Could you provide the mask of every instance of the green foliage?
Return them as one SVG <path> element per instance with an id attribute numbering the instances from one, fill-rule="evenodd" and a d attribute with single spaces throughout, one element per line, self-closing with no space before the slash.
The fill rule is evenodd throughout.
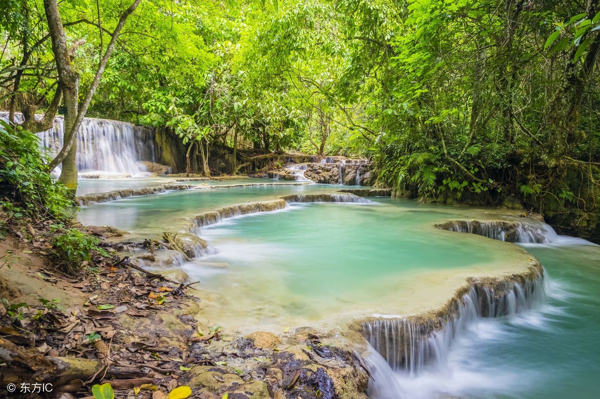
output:
<path id="1" fill-rule="evenodd" d="M 0 298 L 0 302 L 4 307 L 7 311 L 8 316 L 15 319 L 19 320 L 23 320 L 24 316 L 23 309 L 28 308 L 30 307 L 25 303 L 23 303 L 9 304 L 8 301 L 4 298 Z"/>
<path id="2" fill-rule="evenodd" d="M 51 257 L 54 263 L 68 273 L 72 274 L 80 270 L 91 262 L 93 255 L 109 256 L 104 249 L 98 247 L 99 241 L 97 237 L 83 233 L 75 228 L 64 229 L 60 226 L 53 226 L 53 230 L 58 234 L 53 237 L 52 242 L 53 247 Z"/>
<path id="3" fill-rule="evenodd" d="M 95 384 L 92 388 L 92 393 L 95 399 L 114 399 L 115 397 L 114 391 L 110 383 L 104 383 L 106 384 L 98 385 L 100 384 Z"/>
<path id="4" fill-rule="evenodd" d="M 70 195 L 66 187 L 61 183 L 55 180 L 45 169 L 44 159 L 39 151 L 38 137 L 27 131 L 14 129 L 0 120 L 0 198 L 5 199 L 0 202 L 8 217 L 13 219 L 32 218 L 38 220 L 51 219 L 59 221 L 69 219 L 74 203 L 69 199 Z"/>

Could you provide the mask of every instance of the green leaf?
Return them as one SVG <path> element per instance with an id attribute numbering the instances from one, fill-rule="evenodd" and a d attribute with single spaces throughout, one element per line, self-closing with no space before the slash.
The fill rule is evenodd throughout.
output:
<path id="1" fill-rule="evenodd" d="M 114 391 L 110 383 L 105 383 L 107 384 L 99 385 L 97 384 L 92 387 L 92 393 L 95 399 L 114 399 Z"/>
<path id="2" fill-rule="evenodd" d="M 599 21 L 600 21 L 600 12 L 598 12 L 594 17 L 592 20 L 592 23 L 595 24 Z"/>
<path id="3" fill-rule="evenodd" d="M 188 371 L 192 369 L 189 367 L 179 366 L 180 371 Z"/>
<path id="4" fill-rule="evenodd" d="M 570 43 L 570 39 L 566 37 L 563 37 L 552 49 L 550 52 L 550 55 L 554 54 L 565 49 L 569 44 Z"/>
<path id="5" fill-rule="evenodd" d="M 102 305 L 98 305 L 98 310 L 104 310 L 113 309 L 114 307 L 114 305 L 108 304 L 104 304 Z"/>
<path id="6" fill-rule="evenodd" d="M 561 32 L 560 30 L 557 30 L 548 38 L 545 44 L 544 49 L 547 49 L 559 36 Z"/>
<path id="7" fill-rule="evenodd" d="M 580 45 L 575 54 L 574 58 L 574 62 L 577 62 L 578 60 L 592 43 L 594 39 L 588 38 Z"/>
<path id="8" fill-rule="evenodd" d="M 576 32 L 575 37 L 577 39 L 581 37 L 590 29 L 590 25 L 589 24 L 581 28 Z"/>
<path id="9" fill-rule="evenodd" d="M 580 13 L 572 17 L 569 21 L 565 26 L 567 26 L 575 22 L 580 20 L 586 16 L 588 14 L 584 13 Z"/>

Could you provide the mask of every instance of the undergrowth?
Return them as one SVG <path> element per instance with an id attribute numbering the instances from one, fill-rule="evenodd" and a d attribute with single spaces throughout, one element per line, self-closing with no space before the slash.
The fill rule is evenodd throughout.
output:
<path id="1" fill-rule="evenodd" d="M 0 239 L 4 239 L 7 232 L 11 230 L 21 237 L 26 237 L 33 242 L 46 232 L 52 236 L 47 241 L 53 246 L 49 252 L 52 263 L 66 273 L 73 274 L 92 264 L 95 257 L 109 255 L 102 248 L 98 247 L 99 242 L 97 238 L 70 226 L 77 209 L 73 200 L 73 193 L 47 171 L 47 157 L 39 151 L 39 138 L 33 133 L 0 121 Z M 32 225 L 37 225 L 37 231 L 33 230 Z"/>
<path id="2" fill-rule="evenodd" d="M 30 218 L 37 222 L 49 219 L 61 221 L 66 221 L 72 218 L 75 205 L 71 198 L 72 196 L 68 189 L 46 172 L 45 157 L 39 152 L 39 139 L 35 134 L 19 128 L 15 128 L 0 120 L 0 204 L 8 219 L 17 219 Z"/>

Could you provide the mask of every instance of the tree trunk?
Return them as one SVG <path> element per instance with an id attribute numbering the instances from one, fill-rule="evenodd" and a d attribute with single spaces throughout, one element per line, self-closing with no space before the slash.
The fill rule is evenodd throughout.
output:
<path id="1" fill-rule="evenodd" d="M 75 160 L 76 156 L 76 145 L 77 133 L 100 81 L 108 61 L 114 49 L 118 38 L 127 18 L 134 12 L 141 0 L 134 0 L 133 4 L 122 14 L 109 43 L 105 53 L 99 64 L 97 71 L 80 109 L 77 110 L 79 75 L 72 68 L 71 62 L 66 43 L 66 37 L 58 8 L 57 0 L 43 0 L 54 54 L 59 76 L 59 80 L 63 90 L 68 114 L 73 108 L 75 112 L 70 115 L 74 119 L 68 127 L 65 119 L 65 139 L 61 150 L 49 166 L 49 170 L 56 168 L 59 164 L 64 163 L 60 179 L 70 188 L 76 189 L 77 183 L 77 176 Z"/>
<path id="2" fill-rule="evenodd" d="M 64 99 L 67 110 L 64 120 L 64 143 L 68 142 L 72 139 L 69 135 L 75 135 L 77 134 L 73 129 L 78 112 L 78 94 L 79 78 L 77 77 L 74 86 L 64 90 Z M 76 156 L 77 150 L 76 137 L 75 139 L 75 143 L 68 152 L 62 164 L 62 168 L 59 179 L 66 187 L 73 190 L 77 190 L 77 171 Z"/>
<path id="3" fill-rule="evenodd" d="M 190 144 L 186 153 L 186 177 L 190 177 L 189 176 L 191 172 L 191 163 L 190 154 L 193 147 L 196 142 L 194 141 L 193 140 Z"/>
<path id="4" fill-rule="evenodd" d="M 237 146 L 238 130 L 235 126 L 234 128 L 235 129 L 234 133 L 234 137 L 233 154 L 233 165 L 232 170 L 234 174 L 237 168 Z"/>
<path id="5" fill-rule="evenodd" d="M 199 141 L 198 146 L 200 153 L 202 159 L 203 173 L 205 177 L 209 177 L 211 176 L 210 169 L 208 164 L 209 148 L 208 139 L 206 139 L 206 154 L 205 152 L 203 143 L 202 145 L 202 140 Z"/>

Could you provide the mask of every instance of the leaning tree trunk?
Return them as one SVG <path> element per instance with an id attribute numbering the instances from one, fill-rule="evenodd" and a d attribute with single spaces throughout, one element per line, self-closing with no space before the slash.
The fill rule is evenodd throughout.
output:
<path id="1" fill-rule="evenodd" d="M 190 177 L 189 176 L 191 172 L 191 156 L 190 158 L 191 151 L 193 147 L 196 142 L 194 141 L 193 140 L 190 144 L 186 153 L 186 177 Z"/>
<path id="2" fill-rule="evenodd" d="M 78 113 L 78 93 L 79 79 L 77 78 L 74 85 L 68 89 L 64 89 L 64 99 L 67 110 L 67 112 L 64 118 L 64 142 L 69 142 L 71 139 L 71 135 L 76 135 L 77 133 L 73 129 Z M 77 189 L 77 181 L 78 177 L 77 172 L 76 156 L 77 150 L 77 137 L 74 138 L 74 143 L 67 154 L 62 163 L 62 169 L 59 179 L 67 188 L 75 190 Z"/>
<path id="3" fill-rule="evenodd" d="M 63 146 L 60 151 L 48 166 L 50 171 L 62 163 L 63 167 L 60 180 L 70 188 L 77 189 L 77 174 L 75 161 L 76 157 L 76 145 L 77 133 L 101 79 L 105 68 L 114 49 L 121 31 L 128 17 L 135 11 L 141 0 L 134 0 L 133 4 L 123 12 L 115 29 L 111 35 L 111 39 L 103 56 L 99 63 L 96 73 L 80 109 L 77 105 L 78 98 L 79 76 L 73 68 L 66 42 L 66 36 L 58 8 L 58 0 L 44 0 L 44 4 L 51 40 L 59 77 L 59 82 L 63 89 L 67 111 L 72 121 L 65 120 L 65 132 Z"/>

